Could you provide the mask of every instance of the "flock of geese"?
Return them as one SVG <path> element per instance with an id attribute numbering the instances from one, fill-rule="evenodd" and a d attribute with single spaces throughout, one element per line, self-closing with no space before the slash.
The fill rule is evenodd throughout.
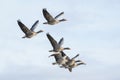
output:
<path id="1" fill-rule="evenodd" d="M 80 65 L 84 64 L 85 66 L 85 63 L 83 61 L 79 60 L 75 60 L 75 58 L 76 58 L 80 55 L 78 54 L 72 58 L 71 58 L 64 53 L 63 51 L 66 50 L 70 50 L 70 48 L 68 47 L 62 47 L 64 39 L 65 38 L 61 38 L 59 42 L 58 42 L 48 33 L 46 33 L 46 35 L 51 44 L 53 48 L 52 50 L 49 50 L 49 52 L 53 52 L 54 53 L 49 56 L 49 57 L 53 56 L 55 58 L 55 62 L 51 64 L 56 65 L 56 64 L 59 65 L 60 68 L 64 68 L 70 70 L 68 71 L 72 72 L 72 68 L 73 68 Z M 34 23 L 30 29 L 24 24 L 19 20 L 17 20 L 17 22 L 21 30 L 24 32 L 25 36 L 21 37 L 24 38 L 32 38 L 32 37 L 37 35 L 37 34 L 45 31 L 41 30 L 40 30 L 36 32 L 34 31 L 36 27 L 39 22 L 39 20 L 38 20 Z M 62 19 L 58 20 L 59 17 L 65 13 L 63 12 L 62 12 L 56 16 L 54 17 L 48 12 L 46 8 L 43 8 L 42 13 L 43 11 L 43 15 L 47 22 L 42 23 L 45 24 L 54 25 L 56 24 L 64 21 L 68 21 L 66 19 Z"/>

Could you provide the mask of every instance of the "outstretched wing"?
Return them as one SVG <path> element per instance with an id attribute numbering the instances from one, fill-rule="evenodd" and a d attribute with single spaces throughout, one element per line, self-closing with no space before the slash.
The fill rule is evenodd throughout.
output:
<path id="1" fill-rule="evenodd" d="M 49 40 L 54 49 L 56 49 L 57 44 L 58 45 L 56 40 L 48 33 L 47 34 L 46 33 L 47 37 Z"/>
<path id="2" fill-rule="evenodd" d="M 78 54 L 71 59 L 74 59 L 80 55 Z"/>
<path id="3" fill-rule="evenodd" d="M 34 30 L 39 22 L 39 20 L 37 20 L 32 26 L 30 30 L 33 31 L 34 31 Z"/>
<path id="4" fill-rule="evenodd" d="M 61 38 L 58 44 L 59 44 L 59 48 L 60 47 L 62 46 L 64 42 L 64 38 Z"/>
<path id="5" fill-rule="evenodd" d="M 20 20 L 17 20 L 17 22 L 22 31 L 27 35 L 28 34 L 31 32 Z"/>
<path id="6" fill-rule="evenodd" d="M 65 13 L 63 12 L 62 12 L 56 16 L 55 19 L 56 19 Z"/>
<path id="7" fill-rule="evenodd" d="M 47 8 L 44 8 L 43 11 L 44 18 L 49 22 L 53 20 L 54 20 L 54 19 L 50 13 L 45 9 Z"/>

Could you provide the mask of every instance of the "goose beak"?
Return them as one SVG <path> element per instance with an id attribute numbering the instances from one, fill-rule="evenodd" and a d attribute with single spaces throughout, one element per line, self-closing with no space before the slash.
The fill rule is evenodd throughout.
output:
<path id="1" fill-rule="evenodd" d="M 44 32 L 44 30 L 40 30 L 39 32 Z"/>

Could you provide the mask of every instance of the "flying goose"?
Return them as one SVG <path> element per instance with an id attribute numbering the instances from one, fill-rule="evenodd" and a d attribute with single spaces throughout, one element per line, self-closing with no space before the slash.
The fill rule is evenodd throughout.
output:
<path id="1" fill-rule="evenodd" d="M 67 56 L 63 51 L 59 52 L 59 54 L 53 54 L 48 57 L 54 56 L 56 62 L 52 63 L 53 65 L 57 64 L 62 66 L 65 67 L 66 67 L 66 62 L 68 62 L 68 56 Z"/>
<path id="2" fill-rule="evenodd" d="M 53 50 L 49 50 L 49 52 L 59 52 L 65 50 L 70 50 L 70 48 L 68 47 L 64 48 L 62 47 L 64 39 L 62 37 L 58 43 L 57 42 L 49 33 L 45 34 L 47 35 L 47 37 L 49 40 L 53 48 Z"/>
<path id="3" fill-rule="evenodd" d="M 25 36 L 21 38 L 31 38 L 39 33 L 43 32 L 43 30 L 42 30 L 35 32 L 34 31 L 34 30 L 39 22 L 39 20 L 38 20 L 34 23 L 30 29 L 29 29 L 19 20 L 17 20 L 17 22 L 22 31 L 25 33 Z"/>
<path id="4" fill-rule="evenodd" d="M 75 57 L 76 59 L 79 55 L 78 53 L 76 56 L 69 60 L 68 61 L 66 64 L 68 65 L 68 69 L 71 73 L 72 72 L 72 68 L 76 67 L 83 64 L 86 65 L 86 63 L 85 63 L 80 60 L 75 60 Z M 79 62 L 79 63 L 78 64 L 78 62 Z"/>
<path id="5" fill-rule="evenodd" d="M 80 65 L 85 65 L 87 64 L 81 61 L 82 60 L 78 60 L 76 61 L 71 61 L 71 63 L 73 64 L 69 65 L 68 69 L 71 73 L 72 72 L 72 68 L 76 67 Z M 80 63 L 77 63 L 78 62 Z"/>
<path id="6" fill-rule="evenodd" d="M 62 12 L 55 17 L 54 17 L 48 12 L 46 8 L 43 9 L 43 14 L 44 18 L 48 21 L 43 23 L 44 24 L 48 24 L 53 25 L 63 21 L 68 21 L 65 19 L 58 20 L 57 18 L 64 14 L 64 12 Z"/>
<path id="7" fill-rule="evenodd" d="M 66 68 L 71 72 L 72 72 L 72 68 L 76 67 L 83 64 L 85 65 L 85 63 L 80 60 L 75 60 L 75 57 L 76 59 L 79 55 L 78 53 L 77 55 L 70 59 L 69 57 L 65 58 L 68 59 L 66 61 L 66 65 L 59 66 L 61 67 L 59 68 L 64 68 L 62 67 Z M 78 64 L 78 62 L 79 62 L 79 63 Z"/>

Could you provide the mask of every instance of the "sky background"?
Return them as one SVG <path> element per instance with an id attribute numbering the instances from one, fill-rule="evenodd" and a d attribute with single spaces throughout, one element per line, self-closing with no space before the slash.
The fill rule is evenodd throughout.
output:
<path id="1" fill-rule="evenodd" d="M 0 36 L 1 34 L 0 41 L 0 80 L 120 80 L 120 0 L 28 0 L 0 0 Z M 62 37 L 64 37 L 64 42 L 63 46 L 72 48 L 70 51 L 64 51 L 68 56 L 72 57 L 79 53 L 81 55 L 76 59 L 80 59 L 88 65 L 82 65 L 77 67 L 73 69 L 73 72 L 70 72 L 66 69 L 59 68 L 57 65 L 51 65 L 55 61 L 53 57 L 49 58 L 47 57 L 51 54 L 47 51 L 53 48 L 47 39 L 46 34 L 48 31 L 52 36 L 58 40 Z M 24 33 L 20 29 L 17 23 L 17 21 L 19 18 L 24 24 L 30 28 L 35 21 L 39 19 L 39 24 L 35 31 L 37 31 L 41 29 L 45 32 L 40 34 L 30 39 L 22 39 Z M 54 16 L 63 11 L 66 13 L 59 18 L 65 18 L 69 21 L 59 23 L 59 24 L 51 26 L 52 25 L 47 25 L 41 24 L 47 20 L 45 20 L 42 14 L 42 9 L 45 8 Z"/>

